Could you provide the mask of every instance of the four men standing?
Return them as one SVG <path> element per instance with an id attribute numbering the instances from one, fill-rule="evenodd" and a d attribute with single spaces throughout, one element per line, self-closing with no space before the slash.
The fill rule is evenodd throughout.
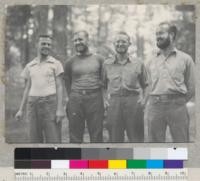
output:
<path id="1" fill-rule="evenodd" d="M 106 122 L 110 138 L 110 142 L 123 142 L 125 130 L 130 142 L 144 142 L 144 106 L 148 99 L 146 107 L 148 123 L 149 142 L 164 142 L 166 129 L 168 124 L 174 142 L 189 142 L 188 130 L 189 126 L 186 104 L 194 95 L 194 64 L 190 56 L 176 49 L 174 43 L 177 31 L 175 26 L 173 26 L 168 23 L 161 23 L 158 27 L 156 34 L 157 40 L 157 45 L 160 50 L 156 56 L 149 62 L 146 68 L 142 62 L 128 54 L 128 49 L 131 44 L 129 35 L 125 32 L 118 32 L 115 37 L 114 46 L 116 52 L 115 56 L 111 57 L 104 61 L 103 57 L 91 53 L 89 49 L 89 34 L 85 31 L 79 31 L 74 34 L 73 40 L 76 53 L 66 62 L 64 70 L 64 77 L 68 100 L 67 103 L 67 116 L 69 120 L 69 134 L 71 143 L 82 143 L 86 123 L 91 142 L 103 142 L 103 131 L 104 107 L 107 111 Z M 19 111 L 15 117 L 19 119 L 22 114 L 26 100 L 29 94 L 28 110 L 30 121 L 32 127 L 31 133 L 32 135 L 43 128 L 45 132 L 47 141 L 56 142 L 60 142 L 60 119 L 64 116 L 61 103 L 62 98 L 62 86 L 61 75 L 63 71 L 59 62 L 48 55 L 44 50 L 40 50 L 40 56 L 26 66 L 22 75 L 28 80 L 27 84 Z M 43 43 L 51 45 L 51 39 L 47 37 L 42 37 L 48 39 L 40 39 L 39 45 Z M 57 116 L 57 121 L 53 121 L 53 114 Z M 48 107 L 55 108 L 48 113 Z M 48 102 L 50 98 L 54 99 L 53 103 Z M 145 91 L 148 85 L 149 94 Z M 48 137 L 49 130 L 51 130 L 50 138 Z M 35 143 L 41 139 L 35 138 Z"/>

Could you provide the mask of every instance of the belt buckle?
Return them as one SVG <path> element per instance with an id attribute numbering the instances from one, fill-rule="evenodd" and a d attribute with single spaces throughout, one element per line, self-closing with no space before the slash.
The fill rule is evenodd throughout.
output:
<path id="1" fill-rule="evenodd" d="M 82 90 L 82 94 L 85 95 L 86 94 L 86 90 Z"/>
<path id="2" fill-rule="evenodd" d="M 120 91 L 120 96 L 124 96 L 124 90 L 122 88 Z"/>
<path id="3" fill-rule="evenodd" d="M 169 100 L 170 98 L 170 96 L 168 95 L 163 95 L 163 99 L 165 100 Z"/>

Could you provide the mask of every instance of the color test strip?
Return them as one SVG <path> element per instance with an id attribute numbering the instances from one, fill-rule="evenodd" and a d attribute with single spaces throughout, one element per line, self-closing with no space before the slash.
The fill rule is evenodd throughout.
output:
<path id="1" fill-rule="evenodd" d="M 168 148 L 167 151 L 168 149 L 167 154 L 167 158 L 165 159 L 174 160 L 186 160 L 188 159 L 188 155 L 187 148 Z"/>
<path id="2" fill-rule="evenodd" d="M 164 148 L 152 148 L 148 149 L 150 150 L 150 158 L 148 159 L 154 159 L 152 160 L 157 159 L 155 160 L 162 159 L 168 159 L 168 149 Z"/>
<path id="3" fill-rule="evenodd" d="M 150 149 L 148 148 L 135 148 L 133 151 L 133 156 L 134 154 L 133 159 L 137 160 L 138 159 L 150 159 Z"/>
<path id="4" fill-rule="evenodd" d="M 108 168 L 111 169 L 126 169 L 126 160 L 108 160 Z"/>
<path id="5" fill-rule="evenodd" d="M 15 169 L 51 169 L 49 168 L 56 169 L 146 169 L 144 168 L 151 169 L 160 169 L 164 168 L 168 169 L 175 168 L 183 168 L 183 160 L 30 160 L 28 161 L 22 160 L 20 161 L 15 161 Z"/>
<path id="6" fill-rule="evenodd" d="M 36 160 L 71 160 L 77 159 L 90 160 L 104 160 L 125 159 L 129 160 L 133 159 L 138 160 L 144 159 L 149 160 L 151 159 L 156 160 L 160 159 L 165 160 L 186 160 L 188 159 L 188 155 L 187 148 L 175 148 L 177 149 L 171 148 L 126 148 L 60 148 L 56 149 L 52 148 L 16 148 L 15 151 L 15 160 L 31 160 L 29 159 Z"/>
<path id="7" fill-rule="evenodd" d="M 37 160 L 46 160 L 61 160 L 66 159 L 64 160 L 77 159 L 81 159 L 81 148 L 57 148 L 59 149 L 51 148 L 16 148 L 15 151 L 15 160 L 30 160 L 28 159 Z"/>
<path id="8" fill-rule="evenodd" d="M 108 167 L 108 160 L 89 160 L 88 163 L 88 168 L 93 169 L 107 169 Z"/>
<path id="9" fill-rule="evenodd" d="M 151 169 L 159 169 L 164 168 L 164 161 L 162 160 L 147 160 L 146 163 L 146 168 Z"/>
<path id="10" fill-rule="evenodd" d="M 142 169 L 146 168 L 146 160 L 127 160 L 127 168 L 128 168 L 132 169 L 130 168 L 134 169 L 132 168 L 137 169 Z"/>
<path id="11" fill-rule="evenodd" d="M 31 167 L 31 160 L 18 160 L 16 161 L 15 159 L 14 168 L 21 169 L 30 169 Z"/>
<path id="12" fill-rule="evenodd" d="M 51 160 L 32 160 L 31 163 L 31 168 L 32 168 L 35 169 L 33 168 L 38 169 L 46 169 L 51 168 Z"/>
<path id="13" fill-rule="evenodd" d="M 87 169 L 88 167 L 88 160 L 71 160 L 69 161 L 70 169 Z"/>
<path id="14" fill-rule="evenodd" d="M 176 168 L 183 168 L 183 160 L 165 160 L 164 163 L 164 168 L 171 168 L 169 169 Z"/>
<path id="15" fill-rule="evenodd" d="M 69 165 L 69 160 L 51 160 L 51 168 L 55 169 L 60 168 L 64 168 L 69 169 L 70 168 Z"/>

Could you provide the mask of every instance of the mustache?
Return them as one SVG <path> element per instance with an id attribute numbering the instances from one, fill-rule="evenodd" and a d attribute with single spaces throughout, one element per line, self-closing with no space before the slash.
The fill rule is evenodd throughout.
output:
<path id="1" fill-rule="evenodd" d="M 157 38 L 157 41 L 161 41 L 165 39 L 162 38 Z"/>
<path id="2" fill-rule="evenodd" d="M 78 44 L 74 45 L 76 46 L 86 46 L 84 44 L 80 43 Z"/>

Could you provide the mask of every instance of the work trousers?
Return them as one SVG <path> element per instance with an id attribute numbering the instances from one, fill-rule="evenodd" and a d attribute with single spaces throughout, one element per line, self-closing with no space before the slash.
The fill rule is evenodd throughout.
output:
<path id="1" fill-rule="evenodd" d="M 149 143 L 150 142 L 165 142 L 166 134 L 166 129 L 168 125 L 174 143 L 175 142 L 188 142 L 189 140 L 189 117 L 188 112 L 186 106 L 186 101 L 184 97 L 175 97 L 172 99 L 168 99 L 162 100 L 155 96 L 150 96 L 149 103 L 147 107 L 148 130 Z"/>
<path id="2" fill-rule="evenodd" d="M 49 95 L 51 96 L 40 97 L 34 96 L 30 96 L 28 97 L 27 108 L 27 113 L 28 119 L 30 123 L 30 139 L 31 143 L 41 143 L 45 141 L 47 143 L 60 143 L 61 141 L 61 121 L 60 123 L 56 123 L 56 118 L 57 100 L 56 95 Z"/>
<path id="3" fill-rule="evenodd" d="M 90 138 L 90 142 L 96 143 L 104 141 L 103 140 L 103 127 L 104 111 L 103 98 L 101 89 L 97 89 L 99 90 L 73 90 L 70 94 L 68 103 L 67 108 L 67 115 L 69 120 L 69 124 L 70 142 L 73 143 L 81 143 L 83 142 L 83 138 L 85 127 L 85 123 L 87 123 L 87 126 Z"/>
<path id="4" fill-rule="evenodd" d="M 109 132 L 110 138 L 110 142 L 120 142 L 118 143 L 124 142 L 124 132 L 126 131 L 129 142 L 143 142 L 144 140 L 144 118 L 143 109 L 140 103 L 138 103 L 139 95 L 131 95 L 127 96 L 112 96 L 109 100 L 109 106 L 107 112 L 107 119 L 106 117 L 107 127 Z"/>

